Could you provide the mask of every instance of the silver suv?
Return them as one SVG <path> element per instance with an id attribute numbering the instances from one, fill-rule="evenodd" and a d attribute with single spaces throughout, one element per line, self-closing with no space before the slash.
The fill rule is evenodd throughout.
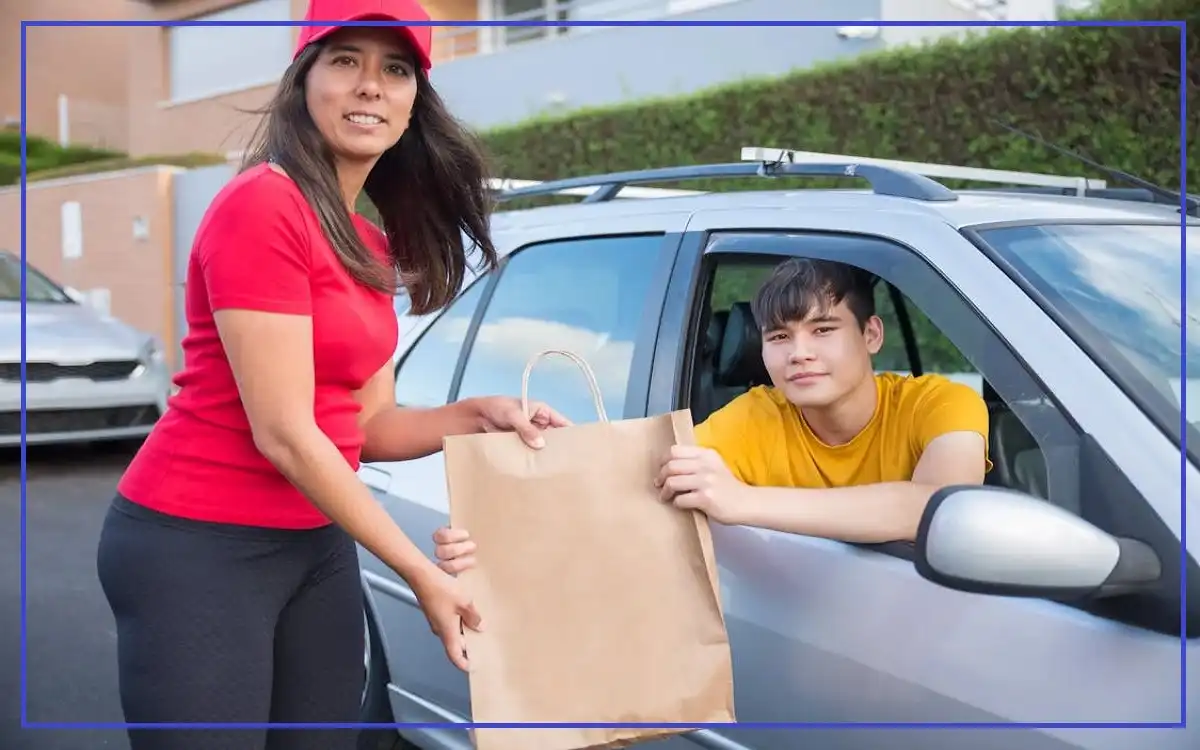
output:
<path id="1" fill-rule="evenodd" d="M 748 301 L 766 271 L 786 257 L 826 258 L 860 266 L 878 276 L 879 303 L 889 340 L 876 362 L 879 370 L 946 375 L 975 385 L 990 407 L 992 470 L 985 486 L 947 489 L 931 501 L 916 545 L 861 546 L 749 528 L 712 525 L 733 657 L 739 722 L 813 722 L 824 727 L 802 731 L 712 728 L 651 743 L 662 750 L 886 749 L 890 750 L 1198 748 L 1200 727 L 1178 728 L 1200 705 L 1200 569 L 1180 540 L 1200 538 L 1195 385 L 1198 326 L 1184 330 L 1182 235 L 1186 230 L 1190 260 L 1200 248 L 1200 222 L 1151 192 L 1113 189 L 1097 180 L 748 148 L 740 162 L 565 180 L 509 190 L 502 197 L 583 193 L 582 202 L 498 213 L 493 228 L 504 262 L 499 271 L 473 279 L 448 310 L 424 317 L 401 316 L 396 398 L 402 406 L 431 407 L 468 396 L 518 391 L 523 365 L 535 351 L 561 347 L 584 355 L 598 374 L 608 414 L 632 418 L 690 407 L 697 422 L 766 377 Z M 363 549 L 368 683 L 362 702 L 366 721 L 467 722 L 471 714 L 467 677 L 450 665 L 403 581 Z M 432 555 L 431 533 L 449 519 L 442 456 L 362 467 L 360 474 L 403 528 Z M 839 176 L 866 180 L 868 190 L 773 189 L 708 194 L 637 187 L 696 179 L 815 177 Z M 596 419 L 585 383 L 569 363 L 559 372 L 549 359 L 532 376 L 530 391 L 580 423 Z M 463 728 L 403 728 L 403 740 L 426 750 L 471 748 Z M 999 183 L 989 190 L 950 190 L 932 177 Z M 1140 724 L 1141 731 L 1086 731 L 1089 723 Z M 880 727 L 894 723 L 954 723 L 960 730 Z M 1188 304 L 1199 310 L 1193 266 L 1188 263 Z M 397 738 L 390 731 L 364 735 L 364 743 Z M 838 729 L 834 724 L 875 724 L 875 729 Z"/>

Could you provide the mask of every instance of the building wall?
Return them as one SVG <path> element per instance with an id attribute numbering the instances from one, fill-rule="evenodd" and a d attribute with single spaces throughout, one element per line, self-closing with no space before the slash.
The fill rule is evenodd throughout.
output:
<path id="1" fill-rule="evenodd" d="M 774 76 L 819 62 L 854 56 L 883 45 L 879 39 L 846 39 L 832 26 L 760 26 L 667 28 L 662 26 L 592 28 L 583 33 L 513 45 L 498 53 L 454 59 L 434 68 L 431 79 L 454 113 L 479 129 L 519 122 L 536 115 L 647 98 L 686 94 L 696 90 L 751 77 Z M 681 20 L 845 20 L 879 18 L 881 0 L 738 0 L 672 17 Z"/>
<path id="2" fill-rule="evenodd" d="M 71 142 L 123 150 L 128 146 L 128 118 L 125 104 L 129 90 L 128 67 L 131 29 L 127 27 L 26 27 L 26 117 L 28 133 L 58 140 L 59 131 L 59 94 L 67 95 Z M 21 69 L 20 24 L 21 20 L 123 20 L 136 17 L 138 5 L 130 0 L 0 0 L 0 30 L 4 37 L 0 47 L 0 122 L 16 123 L 20 116 Z"/>
<path id="3" fill-rule="evenodd" d="M 130 152 L 136 156 L 191 152 L 223 153 L 241 150 L 251 137 L 259 117 L 251 112 L 266 105 L 275 89 L 275 80 L 215 95 L 177 100 L 170 90 L 169 30 L 161 27 L 133 28 L 134 38 L 130 52 L 129 80 Z M 211 13 L 245 6 L 247 2 L 234 0 L 161 0 L 139 3 L 145 19 L 170 20 L 201 17 Z M 434 19 L 473 19 L 478 0 L 427 0 L 425 6 Z M 280 74 L 289 62 L 300 26 L 289 29 L 290 40 L 271 62 Z M 307 0 L 290 0 L 291 20 L 302 19 L 307 8 Z M 261 26 L 251 31 L 237 31 L 242 34 L 271 34 Z M 220 29 L 205 29 L 202 33 L 211 34 L 215 38 L 224 32 Z M 250 16 L 250 20 L 269 20 Z"/>
<path id="4" fill-rule="evenodd" d="M 150 167 L 119 172 L 33 183 L 27 187 L 26 230 L 26 261 L 60 283 L 84 291 L 107 288 L 111 296 L 110 314 L 129 324 L 159 337 L 165 343 L 168 363 L 175 366 L 172 242 L 172 168 Z M 21 247 L 20 187 L 0 188 L 0 247 L 19 254 Z M 82 251 L 78 258 L 64 258 L 60 207 L 70 200 L 80 203 L 82 220 Z M 134 236 L 135 220 L 147 231 L 143 240 Z"/>

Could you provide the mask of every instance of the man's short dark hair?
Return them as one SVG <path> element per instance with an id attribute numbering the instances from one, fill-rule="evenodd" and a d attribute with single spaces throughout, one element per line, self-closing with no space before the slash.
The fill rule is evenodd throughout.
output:
<path id="1" fill-rule="evenodd" d="M 823 314 L 844 300 L 862 330 L 868 319 L 875 314 L 874 286 L 877 279 L 874 275 L 853 266 L 831 261 L 793 258 L 780 263 L 760 287 L 751 304 L 755 320 L 763 331 L 773 330 L 806 320 L 814 313 Z"/>

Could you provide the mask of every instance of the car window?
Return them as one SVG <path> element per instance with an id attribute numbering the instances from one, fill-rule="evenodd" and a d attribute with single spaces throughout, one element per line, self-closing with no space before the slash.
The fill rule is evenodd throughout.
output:
<path id="1" fill-rule="evenodd" d="M 71 304 L 72 301 L 60 287 L 31 265 L 25 263 L 25 300 L 31 303 L 44 303 Z M 19 301 L 21 297 L 21 278 L 22 264 L 19 257 L 6 251 L 0 253 L 0 301 Z"/>
<path id="2" fill-rule="evenodd" d="M 607 415 L 613 420 L 622 417 L 638 326 L 642 319 L 653 272 L 663 246 L 661 234 L 564 240 L 530 246 L 513 255 L 503 270 L 471 346 L 457 398 L 501 394 L 520 395 L 522 374 L 528 361 L 540 350 L 567 349 L 586 360 L 597 378 Z M 545 401 L 576 423 L 596 421 L 597 417 L 586 380 L 575 364 L 561 356 L 542 358 L 530 376 L 529 398 Z"/>
<path id="3" fill-rule="evenodd" d="M 709 256 L 711 278 L 709 298 L 701 302 L 717 310 L 748 302 L 772 268 L 794 247 L 794 254 L 843 261 L 855 257 L 854 264 L 879 275 L 881 267 L 889 270 L 877 288 L 877 312 L 884 321 L 885 346 L 875 359 L 875 371 L 908 372 L 910 367 L 901 330 L 887 287 L 888 282 L 898 289 L 910 316 L 923 373 L 936 373 L 974 386 L 987 400 L 990 414 L 990 456 L 995 466 L 985 483 L 1011 487 L 1048 500 L 1076 513 L 1081 512 L 1078 485 L 1078 436 L 1042 390 L 996 338 L 995 334 L 932 270 L 915 260 L 899 263 L 894 258 L 905 251 L 879 240 L 852 238 L 804 239 L 793 236 L 718 235 Z M 692 344 L 699 356 L 693 367 L 691 407 L 699 420 L 747 390 L 757 382 L 728 382 L 717 376 L 711 350 L 721 337 L 711 330 Z M 720 321 L 720 317 L 701 310 L 701 319 Z M 875 267 L 867 262 L 872 257 L 888 258 Z M 751 256 L 758 245 L 771 255 Z M 724 243 L 732 252 L 719 252 Z"/>
<path id="4" fill-rule="evenodd" d="M 467 289 L 430 325 L 402 359 L 397 370 L 395 395 L 398 405 L 412 407 L 435 407 L 447 403 L 452 380 L 471 320 L 482 297 L 487 279 L 479 279 Z"/>

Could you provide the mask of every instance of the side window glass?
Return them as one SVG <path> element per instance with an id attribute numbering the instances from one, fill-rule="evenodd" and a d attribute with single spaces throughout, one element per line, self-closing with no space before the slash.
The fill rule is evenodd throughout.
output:
<path id="1" fill-rule="evenodd" d="M 434 407 L 444 405 L 447 401 L 453 376 L 471 320 L 482 297 L 488 278 L 482 278 L 477 280 L 456 299 L 424 332 L 400 363 L 396 377 L 395 398 L 398 405 L 410 407 Z"/>
<path id="2" fill-rule="evenodd" d="M 584 358 L 595 374 L 609 419 L 622 417 L 638 326 L 643 318 L 650 282 L 664 242 L 661 235 L 566 240 L 530 246 L 510 258 L 491 297 L 468 356 L 457 399 L 488 395 L 520 395 L 522 374 L 529 359 L 541 350 L 563 348 Z M 529 379 L 529 398 L 546 402 L 577 424 L 598 420 L 585 377 L 574 363 L 559 355 L 540 359 Z"/>

